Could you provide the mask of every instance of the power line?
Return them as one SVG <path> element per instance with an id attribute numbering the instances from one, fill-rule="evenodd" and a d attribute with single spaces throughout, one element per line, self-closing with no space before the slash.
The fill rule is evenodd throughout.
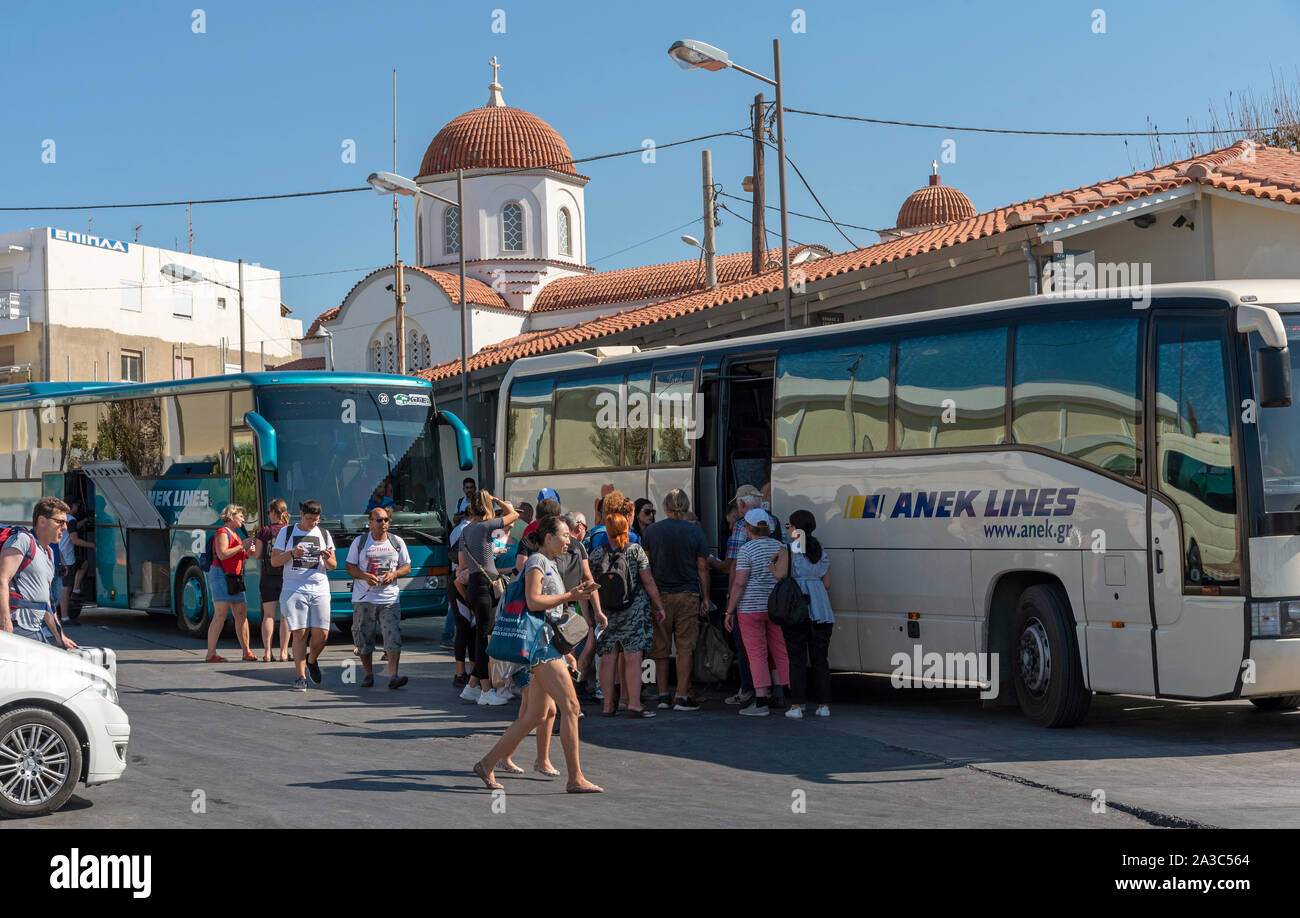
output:
<path id="1" fill-rule="evenodd" d="M 591 260 L 591 264 L 616 256 L 653 241 L 697 223 L 701 223 L 704 217 L 697 217 L 677 227 L 670 229 L 630 246 Z"/>
<path id="2" fill-rule="evenodd" d="M 784 107 L 785 112 L 833 119 L 863 122 L 883 125 L 982 133 L 1046 136 L 1109 137 L 1144 137 L 1210 135 L 1229 133 L 1221 129 L 1166 131 L 1074 131 L 994 128 L 915 122 L 817 112 Z M 1268 127 L 1242 128 L 1230 133 L 1256 134 L 1276 131 L 1293 125 L 1277 125 Z"/>
<path id="3" fill-rule="evenodd" d="M 853 250 L 860 248 L 843 230 L 829 213 L 801 171 L 787 153 L 785 157 L 818 206 L 826 216 L 828 222 L 830 222 L 850 245 Z"/>
<path id="4" fill-rule="evenodd" d="M 245 285 L 265 282 L 269 283 L 289 279 L 374 271 L 380 269 L 373 267 L 361 267 L 327 271 L 292 274 L 279 274 L 275 277 L 257 278 L 246 278 Z M 92 292 L 117 291 L 121 289 L 121 284 L 114 286 L 71 287 L 59 288 L 52 287 L 30 288 L 17 288 L 10 292 L 27 293 L 64 292 Z M 210 279 L 199 281 L 164 281 L 157 284 L 139 285 L 137 289 L 145 290 L 152 289 L 168 289 L 176 287 L 183 283 L 190 284 L 221 286 L 227 289 L 232 289 L 223 282 L 219 283 Z"/>
<path id="5" fill-rule="evenodd" d="M 789 215 L 824 223 L 832 223 L 837 222 L 826 218 L 793 211 L 786 211 Z M 753 199 L 734 195 L 721 191 L 717 194 L 743 203 L 752 204 Z M 871 232 L 880 232 L 879 229 L 841 222 L 839 225 L 850 228 Z M 780 208 L 776 205 L 766 204 L 765 209 L 779 212 Z"/>
<path id="6" fill-rule="evenodd" d="M 748 224 L 752 226 L 753 222 L 728 207 L 725 203 L 717 202 L 718 207 Z M 777 235 L 774 231 L 766 227 L 766 224 L 764 228 L 766 236 L 772 236 Z M 806 243 L 801 242 L 791 237 L 789 241 L 797 245 L 805 245 Z"/>
<path id="7" fill-rule="evenodd" d="M 368 186 L 292 193 L 168 201 L 107 204 L 22 206 L 10 206 L 0 207 L 0 212 L 24 212 L 142 208 L 273 200 L 374 191 Z M 552 163 L 484 172 L 477 176 L 509 175 L 528 171 L 602 160 L 647 152 L 647 148 L 638 148 Z M 734 130 L 709 134 L 663 144 L 655 144 L 652 149 L 656 151 L 723 136 L 745 136 Z"/>

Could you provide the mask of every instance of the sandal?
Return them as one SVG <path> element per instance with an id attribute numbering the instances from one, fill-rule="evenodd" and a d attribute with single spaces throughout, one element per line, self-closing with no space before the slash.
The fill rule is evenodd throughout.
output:
<path id="1" fill-rule="evenodd" d="M 542 769 L 540 762 L 534 762 L 534 771 L 548 777 L 558 777 L 561 773 L 552 766 L 548 769 Z"/>
<path id="2" fill-rule="evenodd" d="M 264 656 L 260 658 L 262 662 L 272 662 L 272 657 L 269 653 Z"/>
<path id="3" fill-rule="evenodd" d="M 517 775 L 526 773 L 524 768 L 515 765 L 507 760 L 502 760 L 498 762 L 496 767 L 501 769 L 508 773 Z"/>
<path id="4" fill-rule="evenodd" d="M 473 767 L 474 774 L 483 782 L 487 789 L 494 790 L 500 790 L 504 789 L 503 785 L 488 777 L 488 770 L 483 768 L 481 763 L 476 763 Z"/>
<path id="5" fill-rule="evenodd" d="M 230 662 L 225 658 L 220 656 L 214 652 L 206 658 L 205 662 L 212 663 L 223 663 Z"/>
<path id="6" fill-rule="evenodd" d="M 245 652 L 242 657 L 242 661 L 247 662 L 256 662 L 259 658 L 254 654 L 250 651 L 251 652 Z"/>

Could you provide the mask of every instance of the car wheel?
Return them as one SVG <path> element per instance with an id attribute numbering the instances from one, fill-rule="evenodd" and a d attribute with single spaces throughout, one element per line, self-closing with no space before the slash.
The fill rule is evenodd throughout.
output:
<path id="1" fill-rule="evenodd" d="M 1090 708 L 1092 694 L 1084 685 L 1073 621 L 1066 596 L 1060 586 L 1041 584 L 1027 588 L 1021 595 L 1012 621 L 1013 679 L 1018 702 L 1027 719 L 1036 725 L 1050 727 L 1072 726 L 1082 721 Z"/>
<path id="2" fill-rule="evenodd" d="M 42 708 L 27 707 L 13 710 L 0 717 L 0 812 L 13 817 L 44 816 L 61 808 L 72 795 L 81 776 L 82 748 L 74 730 L 61 716 Z"/>
<path id="3" fill-rule="evenodd" d="M 1260 710 L 1267 711 L 1286 711 L 1300 708 L 1300 695 L 1287 695 L 1248 699 Z"/>
<path id="4" fill-rule="evenodd" d="M 197 565 L 191 563 L 184 568 L 176 581 L 174 603 L 176 617 L 178 628 L 189 637 L 205 638 L 211 617 L 207 583 L 202 571 Z"/>

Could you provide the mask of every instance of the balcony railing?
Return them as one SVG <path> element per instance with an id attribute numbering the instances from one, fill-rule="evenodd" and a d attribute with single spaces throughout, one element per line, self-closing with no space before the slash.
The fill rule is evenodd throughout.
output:
<path id="1" fill-rule="evenodd" d="M 30 318 L 30 295 L 12 291 L 0 291 L 0 319 L 9 319 Z"/>

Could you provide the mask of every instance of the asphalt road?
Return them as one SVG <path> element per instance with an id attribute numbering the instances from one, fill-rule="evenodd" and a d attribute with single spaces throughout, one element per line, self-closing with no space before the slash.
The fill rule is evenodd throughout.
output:
<path id="1" fill-rule="evenodd" d="M 886 680 L 837 675 L 831 719 L 741 718 L 716 689 L 700 713 L 662 712 L 653 720 L 588 716 L 581 721 L 583 770 L 607 792 L 588 796 L 565 795 L 563 779 L 497 774 L 507 790 L 495 799 L 469 771 L 514 717 L 516 705 L 492 708 L 462 703 L 452 685 L 452 656 L 438 647 L 441 619 L 406 623 L 402 669 L 411 683 L 391 692 L 381 676 L 372 690 L 342 681 L 351 641 L 335 635 L 322 659 L 324 683 L 304 694 L 288 692 L 292 665 L 253 663 L 204 664 L 202 643 L 182 636 L 171 620 L 90 608 L 71 632 L 80 644 L 112 646 L 118 652 L 120 696 L 133 728 L 127 772 L 117 782 L 79 790 L 62 812 L 20 824 L 33 827 L 444 827 L 585 826 L 760 827 L 1292 827 L 1300 823 L 1300 713 L 1264 714 L 1245 702 L 1181 703 L 1117 696 L 1097 697 L 1088 721 L 1073 730 L 1047 730 L 1030 726 L 1013 710 L 984 710 L 975 693 L 891 688 Z M 529 737 L 514 758 L 527 768 L 534 760 L 535 740 Z M 552 762 L 564 771 L 558 735 L 551 744 Z M 221 645 L 225 656 L 237 657 L 229 630 Z"/>

